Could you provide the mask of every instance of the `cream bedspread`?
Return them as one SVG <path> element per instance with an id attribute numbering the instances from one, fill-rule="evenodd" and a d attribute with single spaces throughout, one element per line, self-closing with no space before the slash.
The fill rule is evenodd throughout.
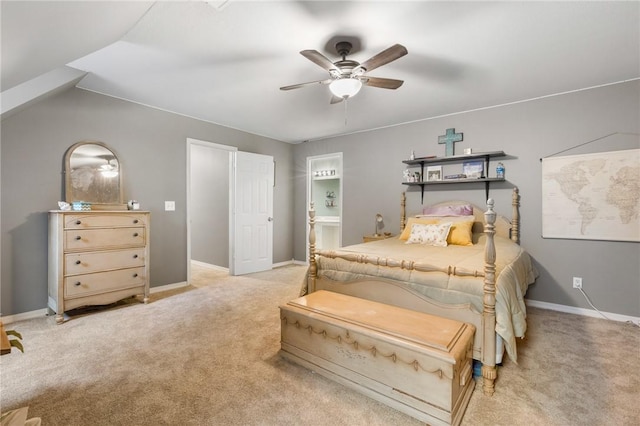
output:
<path id="1" fill-rule="evenodd" d="M 423 272 L 397 267 L 384 266 L 366 263 L 352 262 L 338 258 L 327 258 L 318 256 L 318 276 L 338 281 L 346 281 L 374 277 L 388 279 L 404 283 L 414 290 L 434 300 L 448 304 L 470 303 L 480 313 L 483 309 L 483 277 L 449 275 L 443 272 Z M 517 363 L 516 337 L 524 337 L 526 330 L 526 310 L 524 299 L 528 286 L 534 282 L 538 274 L 528 254 L 517 244 L 508 239 L 495 236 L 496 254 L 496 332 L 503 338 L 508 355 Z M 411 261 L 440 268 L 453 268 L 474 271 L 484 272 L 484 252 L 486 235 L 475 236 L 475 244 L 471 246 L 450 245 L 446 247 L 437 247 L 414 244 L 406 245 L 405 241 L 394 238 L 349 246 L 333 251 L 343 254 L 356 254 L 398 260 Z"/>

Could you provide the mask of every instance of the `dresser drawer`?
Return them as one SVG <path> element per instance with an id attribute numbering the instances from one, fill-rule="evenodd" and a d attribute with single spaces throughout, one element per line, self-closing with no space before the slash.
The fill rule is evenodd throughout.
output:
<path id="1" fill-rule="evenodd" d="M 65 251 L 70 250 L 87 250 L 94 249 L 135 247 L 144 246 L 146 241 L 145 228 L 141 227 L 138 228 L 128 228 L 69 230 L 64 230 Z"/>
<path id="2" fill-rule="evenodd" d="M 145 248 L 132 249 L 112 251 L 90 252 L 83 253 L 67 254 L 64 256 L 65 260 L 64 275 L 72 275 L 85 274 L 95 272 L 144 266 L 145 264 Z"/>
<path id="3" fill-rule="evenodd" d="M 82 297 L 122 289 L 145 285 L 144 266 L 138 268 L 134 268 L 119 270 L 66 277 L 64 280 L 64 294 L 65 298 L 69 298 Z"/>
<path id="4" fill-rule="evenodd" d="M 64 229 L 84 229 L 91 228 L 114 227 L 123 227 L 146 226 L 146 216 L 141 214 L 128 213 L 126 214 L 69 214 L 64 216 Z"/>

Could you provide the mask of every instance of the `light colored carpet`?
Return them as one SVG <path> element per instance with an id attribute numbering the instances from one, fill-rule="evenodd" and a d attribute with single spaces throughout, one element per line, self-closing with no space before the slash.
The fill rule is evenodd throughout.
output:
<path id="1" fill-rule="evenodd" d="M 131 300 L 105 309 L 88 309 L 73 316 L 63 325 L 56 325 L 52 317 L 19 322 L 7 327 L 22 332 L 26 354 L 15 352 L 0 359 L 0 399 L 2 411 L 29 405 L 29 417 L 41 417 L 43 425 L 415 425 L 420 422 L 279 357 L 279 305 L 297 296 L 305 267 L 289 266 L 238 278 L 203 268 L 193 269 L 194 285 L 180 290 L 155 294 L 147 306 Z M 462 425 L 640 425 L 640 329 L 632 325 L 531 308 L 528 315 L 529 327 L 527 338 L 518 342 L 519 366 L 507 360 L 500 370 L 494 397 L 483 396 L 479 382 L 464 416 Z"/>

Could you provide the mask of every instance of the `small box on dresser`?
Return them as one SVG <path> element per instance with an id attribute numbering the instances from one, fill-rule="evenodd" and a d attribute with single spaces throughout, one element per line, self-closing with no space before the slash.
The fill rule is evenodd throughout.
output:
<path id="1" fill-rule="evenodd" d="M 49 211 L 48 307 L 56 313 L 56 323 L 63 323 L 65 311 L 88 305 L 107 305 L 131 296 L 142 295 L 144 303 L 148 303 L 149 291 L 149 245 L 150 213 L 145 211 L 56 211 Z"/>

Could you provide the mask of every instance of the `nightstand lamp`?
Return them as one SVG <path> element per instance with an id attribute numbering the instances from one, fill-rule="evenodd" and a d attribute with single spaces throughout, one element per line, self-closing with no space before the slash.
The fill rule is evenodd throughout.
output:
<path id="1" fill-rule="evenodd" d="M 383 223 L 383 219 L 382 215 L 378 213 L 375 218 L 375 229 L 374 236 L 378 237 L 380 235 L 378 231 L 379 230 L 379 226 Z"/>

